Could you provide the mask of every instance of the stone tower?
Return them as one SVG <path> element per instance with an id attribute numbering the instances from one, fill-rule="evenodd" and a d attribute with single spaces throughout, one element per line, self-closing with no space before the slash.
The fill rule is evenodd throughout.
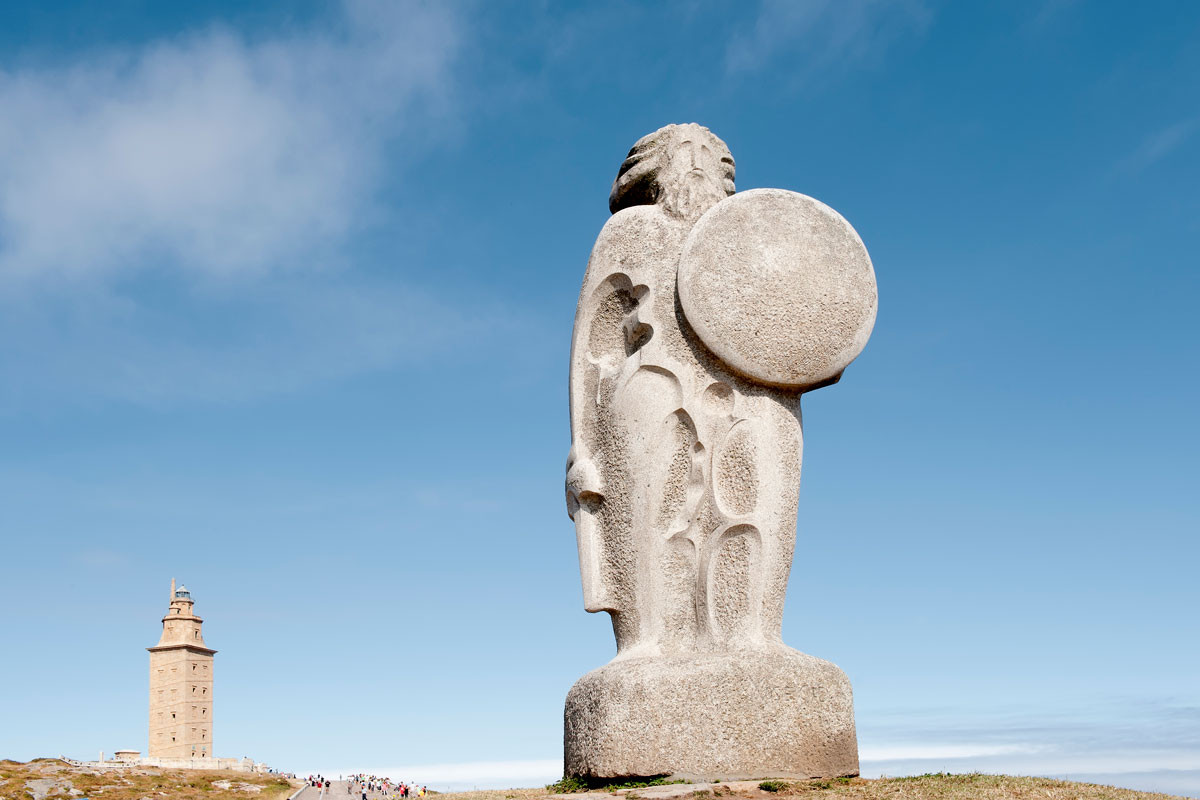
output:
<path id="1" fill-rule="evenodd" d="M 212 729 L 213 657 L 216 651 L 206 647 L 201 633 L 202 619 L 193 614 L 193 600 L 184 586 L 177 588 L 172 578 L 169 608 L 163 619 L 163 631 L 158 645 L 146 649 L 150 652 L 149 758 L 210 758 L 213 754 Z"/>

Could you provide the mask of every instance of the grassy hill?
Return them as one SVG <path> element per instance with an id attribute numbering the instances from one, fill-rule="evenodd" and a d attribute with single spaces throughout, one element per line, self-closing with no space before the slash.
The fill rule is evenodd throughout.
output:
<path id="1" fill-rule="evenodd" d="M 106 771 L 74 766 L 57 759 L 37 759 L 27 763 L 0 759 L 0 797 L 4 800 L 72 800 L 85 797 L 94 800 L 252 800 L 281 800 L 291 794 L 296 786 L 279 776 L 227 771 L 174 770 L 145 767 Z"/>
<path id="2" fill-rule="evenodd" d="M 1177 800 L 1172 796 L 1097 785 L 1040 778 L 977 774 L 958 775 L 937 774 L 914 777 L 865 779 L 858 778 L 823 781 L 739 781 L 709 784 L 672 784 L 652 786 L 609 787 L 559 796 L 579 800 L 610 800 L 614 795 L 623 800 L 788 800 L 795 798 L 806 800 L 1014 800 Z M 561 785 L 542 789 L 470 792 L 441 795 L 442 800 L 532 800 L 553 797 Z"/>
<path id="3" fill-rule="evenodd" d="M 608 786 L 562 795 L 563 788 L 584 788 L 565 784 L 536 789 L 516 789 L 438 794 L 439 800 L 549 800 L 554 796 L 575 800 L 781 800 L 1005 800 L 1175 800 L 1170 796 L 1097 785 L 1038 778 L 977 774 L 959 775 L 937 774 L 914 777 L 820 781 L 737 781 L 707 784 L 676 784 Z M 0 797 L 4 800 L 117 800 L 283 800 L 301 784 L 272 775 L 217 771 L 195 771 L 141 768 L 118 771 L 103 771 L 73 766 L 56 759 L 38 759 L 28 763 L 0 760 Z"/>

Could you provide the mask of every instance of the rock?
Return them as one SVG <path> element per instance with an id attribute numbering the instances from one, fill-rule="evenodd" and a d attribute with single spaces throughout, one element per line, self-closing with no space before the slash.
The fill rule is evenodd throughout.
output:
<path id="1" fill-rule="evenodd" d="M 829 663 L 782 646 L 753 655 L 729 653 L 617 660 L 583 677 L 571 688 L 566 705 L 566 773 L 586 777 L 641 776 L 664 774 L 697 782 L 717 776 L 730 780 L 768 776 L 802 778 L 857 775 L 859 769 L 850 682 L 839 668 Z"/>
<path id="2" fill-rule="evenodd" d="M 54 778 L 28 779 L 25 784 L 26 788 L 34 800 L 41 800 L 49 796 L 64 793 L 70 787 L 70 783 Z"/>

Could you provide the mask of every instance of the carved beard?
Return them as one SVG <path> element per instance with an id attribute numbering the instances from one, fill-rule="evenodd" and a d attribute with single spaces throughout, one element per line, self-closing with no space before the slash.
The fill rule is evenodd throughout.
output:
<path id="1" fill-rule="evenodd" d="M 669 214 L 693 223 L 710 208 L 728 196 L 724 188 L 708 176 L 689 172 L 674 180 L 661 183 L 661 193 L 656 202 Z"/>

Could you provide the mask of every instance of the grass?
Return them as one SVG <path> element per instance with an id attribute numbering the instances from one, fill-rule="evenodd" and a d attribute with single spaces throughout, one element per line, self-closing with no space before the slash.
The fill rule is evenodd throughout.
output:
<path id="1" fill-rule="evenodd" d="M 678 789 L 678 800 L 781 800 L 803 796 L 802 800 L 1168 800 L 1168 796 L 1111 787 L 1039 778 L 976 774 L 959 775 L 936 773 L 919 776 L 877 779 L 845 778 L 806 781 L 792 780 L 733 781 Z M 0 759 L 0 800 L 31 800 L 25 782 L 31 779 L 54 779 L 57 784 L 46 800 L 68 800 L 81 797 L 99 800 L 284 800 L 294 787 L 279 776 L 234 772 L 168 770 L 140 768 L 124 771 L 98 772 L 74 767 L 54 759 L 40 759 L 26 764 Z M 627 800 L 654 800 L 660 786 L 685 782 L 655 776 L 618 783 L 561 781 L 541 789 L 515 789 L 444 794 L 441 800 L 546 800 L 550 793 L 603 792 Z M 239 784 L 249 784 L 260 791 L 248 791 Z M 83 795 L 70 795 L 69 788 L 76 788 Z M 229 788 L 216 785 L 228 781 Z"/>
<path id="2" fill-rule="evenodd" d="M 583 779 L 572 776 L 564 776 L 560 780 L 545 787 L 548 792 L 558 794 L 564 794 L 584 792 L 588 790 L 588 785 Z"/>
<path id="3" fill-rule="evenodd" d="M 682 779 L 672 779 L 667 776 L 650 776 L 638 778 L 633 778 L 615 783 L 605 780 L 591 780 L 570 776 L 565 776 L 557 782 L 546 786 L 548 792 L 558 794 L 578 793 L 591 791 L 609 793 L 665 785 L 684 784 L 689 782 Z M 627 795 L 627 797 L 636 797 L 636 795 Z"/>
<path id="4" fill-rule="evenodd" d="M 735 781 L 698 786 L 672 800 L 715 800 L 721 798 L 752 800 L 781 800 L 801 797 L 805 800 L 1167 800 L 1170 796 L 1105 786 L 1041 778 L 994 775 L 933 773 L 919 776 L 875 779 L 845 778 L 814 780 L 789 780 Z M 655 800 L 656 793 L 652 790 L 639 793 L 617 788 L 616 792 L 624 792 L 624 800 Z M 540 790 L 508 790 L 521 800 L 537 800 Z M 460 795 L 448 794 L 442 800 L 491 800 L 466 793 Z M 562 782 L 548 786 L 546 791 L 555 792 Z M 608 791 L 607 787 L 588 787 L 592 791 Z M 577 791 L 580 784 L 567 783 Z"/>
<path id="5" fill-rule="evenodd" d="M 1036 798 L 1040 800 L 1161 800 L 1169 796 L 1112 787 L 1040 778 L 974 774 L 957 775 L 944 773 L 917 776 L 871 780 L 843 778 L 831 780 L 803 781 L 785 784 L 785 788 L 774 793 L 776 797 L 806 796 L 804 800 L 826 798 L 833 800 L 1007 800 Z"/>
<path id="6" fill-rule="evenodd" d="M 0 761 L 0 800 L 30 800 L 33 796 L 26 785 L 29 780 L 47 779 L 55 782 L 46 795 L 46 800 L 70 800 L 81 797 L 97 800 L 141 800 L 148 797 L 157 800 L 283 800 L 295 790 L 290 782 L 277 775 L 225 771 L 173 770 L 142 767 L 115 771 L 101 771 L 75 767 L 56 759 L 37 759 L 25 764 L 12 761 Z"/>

